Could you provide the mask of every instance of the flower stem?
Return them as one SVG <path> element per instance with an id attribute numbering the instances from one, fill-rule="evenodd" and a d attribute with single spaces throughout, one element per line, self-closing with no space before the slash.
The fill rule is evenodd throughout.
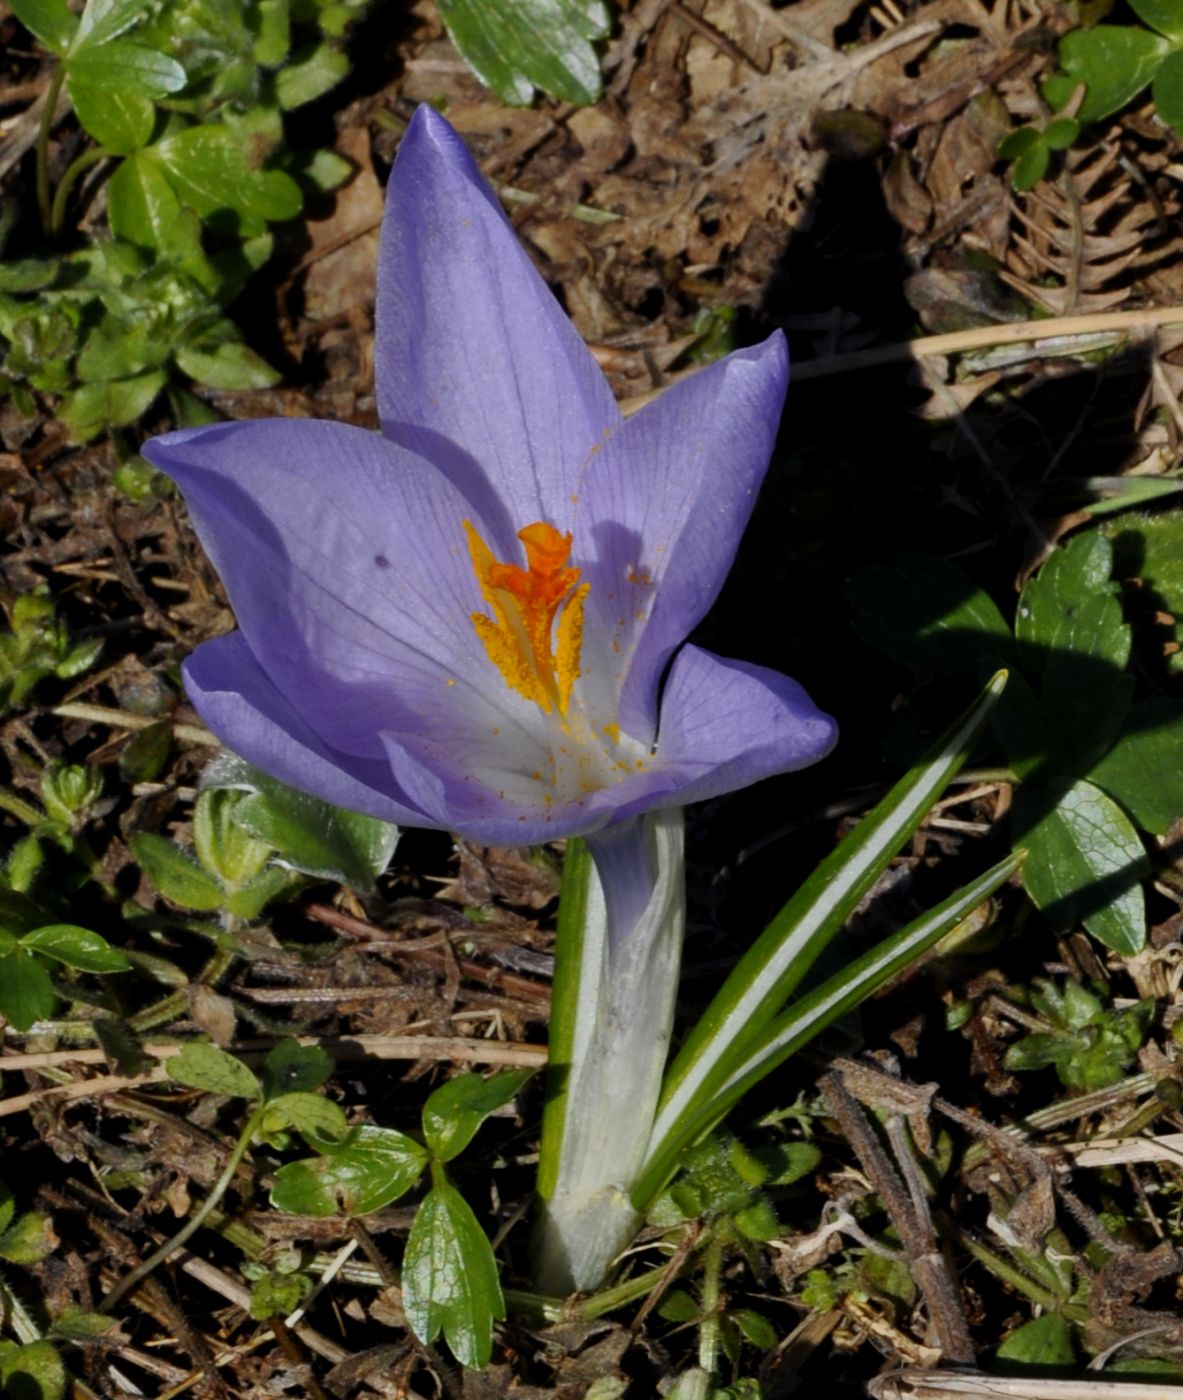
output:
<path id="1" fill-rule="evenodd" d="M 201 1226 L 223 1197 L 263 1117 L 265 1105 L 259 1104 L 251 1114 L 232 1150 L 222 1173 L 205 1200 L 197 1209 L 183 1228 L 161 1246 L 129 1274 L 115 1284 L 98 1305 L 98 1312 L 107 1313 L 132 1289 L 184 1244 Z"/>
<path id="2" fill-rule="evenodd" d="M 640 1217 L 628 1196 L 647 1152 L 669 1044 L 679 974 L 685 909 L 682 812 L 673 808 L 619 823 L 587 838 L 587 869 L 577 867 L 563 888 L 574 907 L 561 917 L 550 1070 L 550 1101 L 544 1121 L 539 1186 L 545 1205 L 537 1238 L 540 1287 L 554 1295 L 597 1288 L 616 1256 L 634 1235 Z"/>
<path id="3" fill-rule="evenodd" d="M 36 190 L 42 229 L 46 236 L 50 236 L 52 229 L 52 213 L 49 184 L 48 149 L 58 100 L 65 77 L 65 66 L 59 62 L 55 67 L 49 83 L 39 126 L 35 149 L 36 159 Z"/>
<path id="4" fill-rule="evenodd" d="M 49 233 L 56 237 L 61 231 L 69 196 L 79 177 L 89 168 L 107 158 L 109 154 L 103 147 L 92 147 L 76 158 L 65 171 L 54 194 L 50 216 Z"/>

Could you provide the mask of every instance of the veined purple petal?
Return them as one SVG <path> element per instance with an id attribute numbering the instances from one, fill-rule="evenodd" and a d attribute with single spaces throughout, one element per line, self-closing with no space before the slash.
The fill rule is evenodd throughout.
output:
<path id="1" fill-rule="evenodd" d="M 389 184 L 378 275 L 375 364 L 378 402 L 385 435 L 433 460 L 479 508 L 494 535 L 489 540 L 506 558 L 517 530 L 538 519 L 569 529 L 573 484 L 589 456 L 621 419 L 605 379 L 569 320 L 541 279 L 460 138 L 432 108 L 420 105 L 401 144 Z"/>
<path id="2" fill-rule="evenodd" d="M 719 796 L 773 775 L 795 771 L 819 761 L 829 753 L 838 738 L 836 722 L 817 708 L 800 684 L 770 669 L 720 657 L 690 644 L 677 653 L 663 690 L 655 777 L 659 773 L 670 782 L 671 799 L 682 805 Z M 670 805 L 670 798 L 654 805 Z"/>
<path id="3" fill-rule="evenodd" d="M 787 383 L 787 353 L 783 335 L 776 333 L 760 346 L 739 351 L 672 387 L 622 426 L 596 458 L 581 489 L 576 541 L 579 561 L 592 585 L 587 602 L 587 633 L 600 639 L 599 665 L 607 661 L 614 672 L 622 727 L 640 741 L 648 744 L 655 734 L 657 690 L 668 659 L 713 604 L 738 549 L 774 444 Z"/>
<path id="4" fill-rule="evenodd" d="M 528 729 L 535 716 L 500 683 L 489 685 L 491 668 L 469 617 L 483 606 L 462 528 L 472 509 L 434 466 L 372 432 L 308 419 L 227 423 L 157 438 L 144 449 L 151 460 L 180 484 L 199 535 L 226 586 L 251 652 L 312 731 L 332 750 L 385 763 L 381 730 L 414 730 L 442 709 L 458 709 L 472 731 Z"/>
<path id="5" fill-rule="evenodd" d="M 183 667 L 187 692 L 205 723 L 227 746 L 259 768 L 294 787 L 338 806 L 411 827 L 430 823 L 425 813 L 409 802 L 392 781 L 388 765 L 382 759 L 375 763 L 329 750 L 303 722 L 257 662 L 241 633 L 234 633 L 201 645 Z"/>

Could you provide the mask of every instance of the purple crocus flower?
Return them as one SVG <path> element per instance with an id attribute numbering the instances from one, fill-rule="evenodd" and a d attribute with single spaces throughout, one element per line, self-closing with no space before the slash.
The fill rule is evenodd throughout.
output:
<path id="1" fill-rule="evenodd" d="M 242 421 L 170 433 L 147 443 L 144 455 L 180 485 L 200 538 L 227 587 L 241 630 L 200 646 L 184 668 L 188 693 L 204 721 L 230 748 L 293 787 L 390 822 L 454 830 L 482 842 L 507 845 L 602 831 L 596 862 L 612 865 L 613 830 L 637 814 L 699 801 L 814 762 L 831 748 L 836 728 L 792 679 L 684 643 L 716 597 L 738 546 L 772 449 L 788 375 L 782 335 L 718 361 L 625 421 L 588 350 L 537 274 L 462 142 L 441 115 L 422 105 L 408 128 L 392 174 L 379 263 L 375 362 L 381 433 L 313 420 Z"/>

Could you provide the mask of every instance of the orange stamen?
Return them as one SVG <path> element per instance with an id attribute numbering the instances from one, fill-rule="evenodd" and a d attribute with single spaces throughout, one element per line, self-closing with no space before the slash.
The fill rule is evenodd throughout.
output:
<path id="1" fill-rule="evenodd" d="M 590 585 L 579 585 L 580 570 L 568 564 L 573 537 L 544 522 L 533 522 L 517 532 L 526 552 L 527 568 L 497 561 L 471 522 L 464 521 L 474 571 L 493 616 L 477 613 L 471 614 L 472 623 L 489 656 L 509 687 L 540 706 L 544 712 L 566 715 L 573 685 L 579 674 L 583 604 Z M 551 639 L 558 618 L 557 640 Z"/>

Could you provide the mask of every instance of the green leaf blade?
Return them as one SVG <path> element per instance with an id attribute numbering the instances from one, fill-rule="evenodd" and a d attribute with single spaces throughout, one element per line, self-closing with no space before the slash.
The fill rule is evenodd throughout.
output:
<path id="1" fill-rule="evenodd" d="M 187 1044 L 167 1062 L 169 1077 L 179 1083 L 222 1096 L 243 1098 L 253 1102 L 262 1099 L 262 1086 L 254 1074 L 243 1062 L 212 1044 L 201 1042 L 193 1042 Z"/>
<path id="2" fill-rule="evenodd" d="M 486 1118 L 512 1100 L 533 1074 L 530 1068 L 497 1073 L 487 1078 L 475 1073 L 464 1073 L 446 1082 L 430 1095 L 423 1109 L 423 1131 L 428 1144 L 439 1161 L 449 1161 L 465 1149 Z"/>
<path id="3" fill-rule="evenodd" d="M 147 144 L 151 137 L 155 119 L 155 106 L 149 98 L 136 92 L 107 90 L 71 76 L 69 90 L 79 122 L 98 143 L 113 154 L 127 155 Z"/>
<path id="4" fill-rule="evenodd" d="M 1099 25 L 1071 30 L 1060 42 L 1060 63 L 1071 78 L 1086 83 L 1087 91 L 1077 117 L 1084 124 L 1097 121 L 1114 113 L 1136 97 L 1151 81 L 1171 46 L 1166 39 L 1142 29 L 1119 26 Z"/>
<path id="5" fill-rule="evenodd" d="M 428 1163 L 428 1152 L 418 1143 L 398 1131 L 362 1124 L 340 1145 L 324 1145 L 321 1157 L 286 1164 L 278 1170 L 270 1197 L 276 1208 L 296 1214 L 318 1217 L 333 1216 L 340 1211 L 359 1217 L 378 1211 L 405 1194 L 417 1182 Z"/>
<path id="6" fill-rule="evenodd" d="M 858 571 L 847 584 L 847 595 L 855 610 L 855 629 L 863 638 L 886 653 L 925 669 L 941 671 L 967 669 L 976 673 L 982 665 L 1008 665 L 1012 658 L 1013 643 L 1009 626 L 992 600 L 955 566 L 941 559 L 916 552 L 899 555 L 893 568 L 874 568 Z"/>
<path id="7" fill-rule="evenodd" d="M 45 925 L 27 934 L 22 940 L 23 946 L 78 970 L 100 974 L 128 971 L 131 965 L 124 954 L 113 948 L 104 938 L 90 930 L 71 924 Z"/>
<path id="8" fill-rule="evenodd" d="M 69 84 L 79 83 L 98 92 L 121 93 L 151 97 L 165 97 L 180 90 L 186 83 L 185 70 L 175 59 L 147 46 L 128 41 L 117 40 L 94 46 L 88 45 L 70 56 L 67 62 Z"/>
<path id="9" fill-rule="evenodd" d="M 138 247 L 157 250 L 165 247 L 170 233 L 181 213 L 181 203 L 163 168 L 149 147 L 129 155 L 118 167 L 111 179 L 108 191 L 108 216 L 111 227 L 116 236 Z"/>
<path id="10" fill-rule="evenodd" d="M 270 845 L 284 865 L 314 878 L 333 880 L 365 893 L 371 889 L 376 878 L 388 867 L 400 837 L 395 825 L 344 810 L 290 788 L 233 755 L 226 754 L 207 769 L 205 780 L 210 787 L 244 789 L 246 794 L 233 808 L 233 820 L 254 836 Z"/>
<path id="11" fill-rule="evenodd" d="M 54 1011 L 57 1001 L 49 974 L 44 964 L 30 953 L 18 949 L 0 962 L 0 1010 L 15 1029 L 26 1032 L 37 1021 L 48 1019 Z"/>
<path id="12" fill-rule="evenodd" d="M 225 892 L 213 877 L 201 869 L 172 842 L 154 833 L 141 832 L 133 836 L 130 844 L 134 856 L 161 895 L 178 906 L 203 912 L 221 908 L 225 901 Z"/>
<path id="13" fill-rule="evenodd" d="M 1107 537 L 1092 530 L 1078 536 L 1048 559 L 1038 574 L 1022 590 L 1015 629 L 1024 672 L 1036 685 L 1050 747 L 1047 759 L 1048 772 L 1082 774 L 1110 747 L 1128 711 L 1134 682 L 1124 671 L 1130 656 L 1131 634 L 1123 615 L 1117 586 L 1110 581 L 1113 553 Z"/>
<path id="14" fill-rule="evenodd" d="M 1178 44 L 1183 44 L 1183 7 L 1175 0 L 1130 0 L 1131 7 L 1141 20 L 1147 25 Z"/>
<path id="15" fill-rule="evenodd" d="M 68 50 L 78 26 L 78 18 L 70 11 L 67 0 L 11 0 L 11 7 L 18 20 L 43 44 L 55 54 L 62 55 Z"/>
<path id="16" fill-rule="evenodd" d="M 1024 786 L 1016 796 L 1014 820 L 1016 837 L 1031 853 L 1023 872 L 1024 884 L 1033 901 L 1058 929 L 1068 929 L 1080 921 L 1104 946 L 1131 956 L 1145 944 L 1145 907 L 1141 881 L 1151 873 L 1145 850 L 1129 820 L 1115 802 L 1095 784 L 1082 780 L 1063 790 Z"/>
<path id="17" fill-rule="evenodd" d="M 1183 135 L 1183 50 L 1176 50 L 1167 56 L 1160 65 L 1153 81 L 1152 93 L 1159 118 L 1173 128 L 1177 135 Z"/>
<path id="18" fill-rule="evenodd" d="M 1118 802 L 1143 829 L 1160 836 L 1165 834 L 1175 820 L 1183 816 L 1183 702 L 1158 697 L 1133 705 L 1126 725 L 1114 746 L 1091 771 L 1089 778 Z"/>
<path id="19" fill-rule="evenodd" d="M 492 1249 L 468 1204 L 446 1180 L 439 1180 L 420 1205 L 408 1239 L 403 1266 L 403 1300 L 408 1322 L 419 1340 L 430 1345 L 442 1331 L 454 1355 L 467 1368 L 478 1369 L 488 1364 L 492 1353 L 492 1323 L 505 1317 L 505 1308 Z"/>
<path id="20" fill-rule="evenodd" d="M 514 0 L 440 0 L 440 14 L 458 51 L 479 78 L 509 105 L 528 105 L 536 88 L 577 106 L 597 102 L 602 93 L 602 76 L 592 41 L 608 33 L 609 19 L 605 6 L 585 0 L 539 0 L 526 8 Z"/>
<path id="21" fill-rule="evenodd" d="M 195 210 L 203 219 L 227 213 L 269 221 L 287 220 L 299 214 L 303 200 L 298 184 L 280 170 L 254 169 L 232 131 L 223 126 L 198 125 L 186 129 L 156 144 L 152 150 L 166 172 L 180 200 Z"/>

